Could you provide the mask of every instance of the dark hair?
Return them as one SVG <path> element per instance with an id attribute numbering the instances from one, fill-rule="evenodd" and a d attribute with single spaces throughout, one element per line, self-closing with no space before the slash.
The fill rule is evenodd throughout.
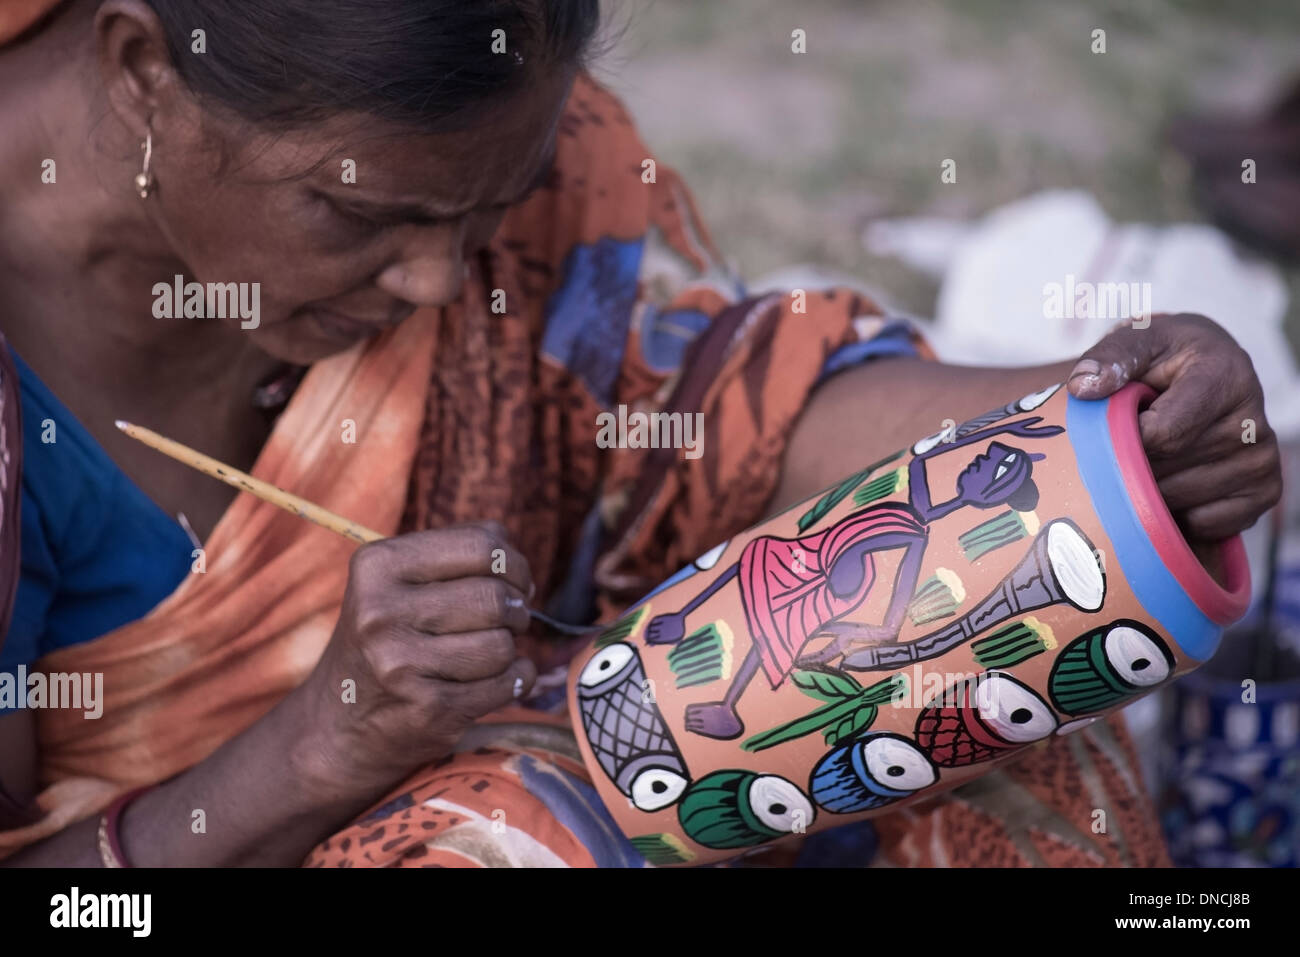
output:
<path id="1" fill-rule="evenodd" d="M 342 112 L 360 111 L 432 133 L 453 124 L 467 109 L 518 90 L 541 68 L 581 62 L 599 25 L 599 0 L 265 0 L 261 2 L 213 2 L 209 0 L 148 0 L 164 27 L 172 58 L 182 78 L 200 100 L 209 100 L 251 122 L 272 127 L 296 127 Z M 204 29 L 206 53 L 192 53 L 192 34 Z M 494 30 L 504 30 L 506 53 L 492 52 Z"/>
<path id="2" fill-rule="evenodd" d="M 1031 511 L 1037 506 L 1039 499 L 1039 491 L 1035 482 L 1027 475 L 1025 479 L 1006 499 L 1006 504 L 1016 511 L 1024 512 Z"/>

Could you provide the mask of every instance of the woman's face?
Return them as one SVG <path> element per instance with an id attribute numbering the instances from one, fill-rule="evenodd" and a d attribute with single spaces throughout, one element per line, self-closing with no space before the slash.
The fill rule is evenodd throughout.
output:
<path id="1" fill-rule="evenodd" d="M 257 326 L 237 315 L 222 320 L 265 352 L 286 361 L 303 365 L 340 351 L 404 320 L 418 305 L 439 306 L 456 300 L 465 279 L 467 258 L 486 245 L 507 209 L 545 180 L 553 156 L 558 118 L 572 81 L 572 70 L 555 70 L 533 79 L 525 90 L 490 108 L 465 131 L 416 135 L 363 115 L 341 115 L 306 131 L 252 134 L 231 123 L 216 126 L 208 115 L 154 125 L 154 191 L 145 202 L 171 251 L 185 265 L 185 283 L 259 283 Z M 211 140 L 213 132 L 224 146 L 226 163 Z M 156 281 L 173 285 L 174 275 L 158 275 Z"/>

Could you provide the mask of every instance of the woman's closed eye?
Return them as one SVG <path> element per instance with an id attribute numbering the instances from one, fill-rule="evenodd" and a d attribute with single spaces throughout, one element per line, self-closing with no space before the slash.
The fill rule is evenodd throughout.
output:
<path id="1" fill-rule="evenodd" d="M 355 232 L 370 233 L 405 225 L 417 225 L 426 226 L 433 225 L 446 221 L 440 218 L 401 212 L 361 212 L 347 204 L 338 202 L 327 194 L 316 192 L 312 197 L 327 210 L 332 218 L 345 224 Z"/>
<path id="2" fill-rule="evenodd" d="M 372 218 L 359 213 L 346 207 L 336 205 L 331 202 L 330 207 L 337 218 L 358 229 L 369 231 L 376 231 L 384 225 Z"/>
<path id="3" fill-rule="evenodd" d="M 382 224 L 372 217 L 337 203 L 326 194 L 313 191 L 310 195 L 313 211 L 324 215 L 333 222 L 343 224 L 351 233 L 366 233 L 375 232 L 382 228 Z"/>

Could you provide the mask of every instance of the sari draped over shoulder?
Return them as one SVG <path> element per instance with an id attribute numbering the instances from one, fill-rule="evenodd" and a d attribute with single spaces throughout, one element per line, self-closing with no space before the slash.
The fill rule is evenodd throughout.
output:
<path id="1" fill-rule="evenodd" d="M 75 708 L 36 711 L 42 790 L 36 802 L 44 817 L 26 828 L 0 832 L 0 853 L 10 852 L 101 809 L 123 790 L 165 779 L 193 765 L 262 716 L 310 672 L 331 634 L 343 593 L 352 542 L 245 494 L 235 498 L 204 546 L 204 571 L 193 573 L 149 615 L 94 640 L 48 653 L 36 665 L 44 673 L 103 673 L 102 715 L 92 721 Z M 431 315 L 417 314 L 370 349 L 356 349 L 313 366 L 258 457 L 253 474 L 381 531 L 397 531 L 432 357 L 427 345 Z M 342 420 L 356 422 L 356 443 L 340 441 Z"/>
<path id="2" fill-rule="evenodd" d="M 892 355 L 932 356 L 908 323 L 886 320 L 868 295 L 853 289 L 808 290 L 797 312 L 790 295 L 751 297 L 715 251 L 681 179 L 661 162 L 652 183 L 642 178 L 648 150 L 617 99 L 580 75 L 560 121 L 555 168 L 545 186 L 510 212 L 487 249 L 471 261 L 471 278 L 456 304 L 419 311 L 395 331 L 312 366 L 278 421 L 252 473 L 383 533 L 395 533 L 488 518 L 499 520 L 528 559 L 545 610 L 566 620 L 608 620 L 677 568 L 761 518 L 778 482 L 787 439 L 806 400 L 824 377 L 850 365 Z M 255 722 L 309 674 L 329 638 L 340 607 L 352 543 L 248 496 L 238 496 L 205 544 L 206 563 L 145 618 L 39 660 L 41 670 L 104 673 L 103 717 L 87 721 L 76 710 L 39 712 L 40 821 L 0 833 L 0 857 L 98 812 L 123 791 L 180 774 Z M 307 866 L 646 866 L 601 808 L 562 710 L 562 688 L 544 679 L 532 708 L 514 706 L 483 720 L 442 763 L 421 769 L 308 855 Z M 1000 773 L 1003 785 L 878 820 L 884 848 L 894 863 L 979 863 L 989 855 L 1009 863 L 1163 864 L 1163 847 L 1122 726 L 1099 724 Z M 703 413 L 703 455 L 598 446 L 596 417 L 619 407 L 650 412 L 681 404 Z M 1087 832 L 1092 808 L 1114 806 L 1123 844 Z M 555 643 L 535 636 L 521 642 L 543 672 L 566 656 Z M 39 19 L 39 1 L 0 18 L 0 42 Z M 355 422 L 355 444 L 339 441 L 345 419 Z"/>

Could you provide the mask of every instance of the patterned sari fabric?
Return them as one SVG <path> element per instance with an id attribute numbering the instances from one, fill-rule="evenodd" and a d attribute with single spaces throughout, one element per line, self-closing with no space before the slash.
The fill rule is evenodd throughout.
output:
<path id="1" fill-rule="evenodd" d="M 644 866 L 644 859 L 620 833 L 604 809 L 584 767 L 566 717 L 549 717 L 527 708 L 509 708 L 476 728 L 458 754 L 418 773 L 347 828 L 324 841 L 308 858 L 305 866 L 486 867 Z"/>
<path id="2" fill-rule="evenodd" d="M 619 103 L 587 77 L 579 78 L 561 121 L 556 166 L 546 186 L 510 212 L 488 249 L 474 260 L 462 299 L 446 308 L 420 311 L 393 333 L 312 367 L 283 412 L 252 472 L 388 534 L 492 517 L 502 522 L 528 560 L 547 611 L 569 621 L 608 620 L 690 559 L 760 519 L 780 476 L 786 442 L 800 411 L 819 382 L 833 371 L 883 355 L 931 355 L 905 324 L 885 321 L 869 298 L 845 289 L 750 299 L 716 254 L 680 179 L 663 165 L 647 174 L 648 151 Z M 53 709 L 37 715 L 42 786 L 37 824 L 0 833 L 0 856 L 103 809 L 118 793 L 183 772 L 254 722 L 311 672 L 341 604 L 350 544 L 245 495 L 236 501 L 206 543 L 208 564 L 144 619 L 41 659 L 40 669 L 105 672 L 104 717 L 91 723 Z M 645 866 L 645 860 L 611 823 L 581 763 L 554 672 L 574 651 L 573 644 L 535 635 L 521 641 L 543 674 L 531 707 L 510 707 L 473 728 L 455 755 L 417 772 L 308 855 L 307 866 Z M 1163 863 L 1163 850 L 1121 728 L 1036 753 L 977 796 L 949 798 L 880 825 L 890 857 L 900 863 Z M 596 416 L 620 407 L 641 412 L 684 409 L 703 413 L 702 456 L 689 459 L 678 449 L 600 448 Z M 358 446 L 326 441 L 343 417 L 357 422 Z M 1092 808 L 1109 809 L 1110 831 L 1089 832 Z M 754 862 L 788 863 L 796 851 L 776 849 Z"/>

